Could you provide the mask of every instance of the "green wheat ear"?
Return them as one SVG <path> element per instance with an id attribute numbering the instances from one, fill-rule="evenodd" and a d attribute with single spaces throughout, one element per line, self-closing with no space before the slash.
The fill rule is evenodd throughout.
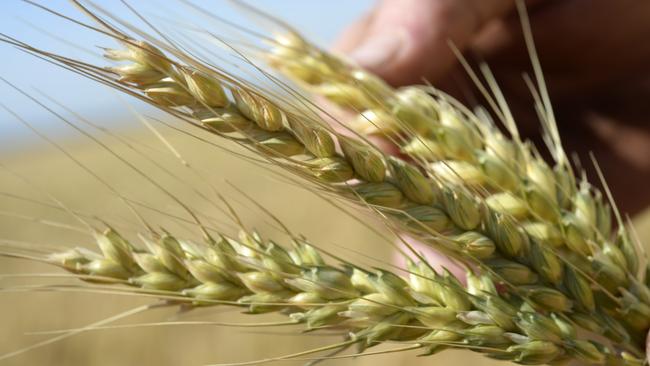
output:
<path id="1" fill-rule="evenodd" d="M 368 270 L 348 264 L 341 266 L 330 266 L 314 247 L 303 240 L 294 240 L 290 249 L 286 249 L 253 233 L 242 231 L 237 239 L 221 235 L 218 240 L 202 244 L 175 238 L 169 234 L 141 237 L 147 249 L 137 248 L 111 228 L 95 236 L 100 253 L 74 249 L 49 255 L 47 261 L 80 276 L 85 281 L 110 284 L 123 283 L 177 304 L 193 307 L 221 305 L 244 307 L 251 314 L 282 312 L 290 319 L 273 325 L 302 325 L 307 330 L 330 329 L 345 329 L 350 334 L 339 347 L 356 344 L 360 351 L 386 341 L 406 343 L 428 355 L 450 348 L 467 348 L 495 358 L 526 364 L 543 364 L 572 359 L 588 363 L 603 364 L 626 357 L 631 358 L 627 364 L 638 362 L 627 353 L 618 354 L 601 344 L 578 338 L 575 326 L 559 313 L 568 305 L 559 292 L 534 286 L 526 288 L 530 296 L 547 305 L 548 315 L 533 308 L 522 298 L 498 292 L 490 276 L 469 272 L 466 286 L 447 271 L 438 274 L 427 262 L 408 261 L 408 277 L 404 278 L 386 270 Z"/>

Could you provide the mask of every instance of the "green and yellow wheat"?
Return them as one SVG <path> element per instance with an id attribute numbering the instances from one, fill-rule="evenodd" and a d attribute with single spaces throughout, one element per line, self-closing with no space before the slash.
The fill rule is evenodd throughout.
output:
<path id="1" fill-rule="evenodd" d="M 289 314 L 290 323 L 304 323 L 307 329 L 342 328 L 351 333 L 341 347 L 356 343 L 361 349 L 386 340 L 405 342 L 430 354 L 449 347 L 470 348 L 496 358 L 526 364 L 554 364 L 574 358 L 592 364 L 635 365 L 643 363 L 642 343 L 650 325 L 650 290 L 647 284 L 645 263 L 618 214 L 595 187 L 576 174 L 567 160 L 549 110 L 543 124 L 554 161 L 548 164 L 529 141 L 522 141 L 506 105 L 499 97 L 489 98 L 509 135 L 502 132 L 485 114 L 471 112 L 456 101 L 433 88 L 413 86 L 395 90 L 371 74 L 312 45 L 293 31 L 276 38 L 263 58 L 306 89 L 358 114 L 351 123 L 340 121 L 348 133 L 329 125 L 314 105 L 295 94 L 283 95 L 265 90 L 196 59 L 167 43 L 144 36 L 141 42 L 101 22 L 105 32 L 125 46 L 123 50 L 107 50 L 105 57 L 119 64 L 106 68 L 48 53 L 11 39 L 3 40 L 42 56 L 147 102 L 209 132 L 238 143 L 305 180 L 323 192 L 376 213 L 387 225 L 447 254 L 470 269 L 466 286 L 448 273 L 438 274 L 416 253 L 418 260 L 409 262 L 408 280 L 387 271 L 368 271 L 347 263 L 341 267 L 326 265 L 316 250 L 305 242 L 295 241 L 290 251 L 245 231 L 239 240 L 222 236 L 199 246 L 165 234 L 143 239 L 148 250 L 137 249 L 112 230 L 96 235 L 102 254 L 73 250 L 52 255 L 48 260 L 93 282 L 116 280 L 156 293 L 176 296 L 178 302 L 198 306 L 221 304 L 246 306 L 251 313 L 279 311 Z M 394 142 L 407 157 L 388 156 L 370 141 L 375 136 Z M 577 335 L 577 328 L 588 331 L 586 337 Z"/>
<path id="2" fill-rule="evenodd" d="M 384 270 L 367 270 L 347 264 L 340 267 L 328 265 L 316 249 L 303 239 L 295 239 L 290 251 L 271 241 L 265 241 L 256 234 L 242 231 L 238 239 L 223 236 L 205 243 L 197 243 L 178 239 L 169 234 L 141 237 L 146 249 L 137 248 L 111 228 L 101 233 L 95 234 L 100 253 L 77 249 L 51 254 L 46 261 L 82 276 L 83 280 L 100 283 L 124 283 L 176 303 L 192 306 L 224 305 L 245 307 L 249 313 L 283 312 L 291 319 L 284 325 L 303 324 L 307 330 L 330 329 L 343 329 L 350 334 L 338 347 L 357 345 L 360 351 L 384 341 L 395 341 L 408 344 L 407 349 L 420 349 L 426 354 L 432 354 L 450 347 L 467 348 L 483 353 L 492 358 L 527 364 L 542 364 L 576 359 L 590 364 L 639 363 L 630 353 L 619 354 L 601 344 L 579 338 L 575 327 L 559 314 L 539 312 L 522 299 L 512 294 L 500 294 L 489 276 L 468 273 L 466 287 L 449 272 L 438 273 L 425 262 L 408 262 L 408 279 Z M 550 303 L 561 303 L 564 297 L 557 292 L 531 286 L 530 291 Z"/>

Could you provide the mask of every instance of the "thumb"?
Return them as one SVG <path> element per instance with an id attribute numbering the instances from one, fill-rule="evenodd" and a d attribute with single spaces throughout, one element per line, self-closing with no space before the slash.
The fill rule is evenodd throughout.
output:
<path id="1" fill-rule="evenodd" d="M 360 65 L 378 74 L 394 85 L 418 83 L 424 78 L 433 81 L 439 80 L 455 63 L 456 59 L 448 45 L 449 40 L 462 49 L 469 44 L 477 32 L 488 22 L 509 12 L 514 6 L 514 0 L 383 0 L 376 7 L 372 13 L 350 27 L 338 44 L 339 51 L 345 52 Z"/>

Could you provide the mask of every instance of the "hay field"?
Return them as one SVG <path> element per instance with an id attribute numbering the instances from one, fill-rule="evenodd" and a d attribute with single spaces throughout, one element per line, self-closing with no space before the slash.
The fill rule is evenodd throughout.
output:
<path id="1" fill-rule="evenodd" d="M 125 136 L 137 149 L 177 175 L 184 183 L 170 177 L 137 153 L 110 137 L 99 135 L 114 151 L 139 167 L 148 175 L 168 188 L 215 226 L 233 234 L 232 223 L 210 203 L 193 193 L 194 187 L 213 199 L 216 189 L 232 200 L 247 225 L 273 237 L 282 238 L 264 214 L 228 185 L 237 186 L 275 214 L 294 231 L 305 235 L 318 245 L 365 265 L 382 265 L 380 261 L 391 261 L 393 251 L 383 239 L 309 191 L 286 183 L 263 167 L 257 166 L 195 139 L 173 132 L 171 141 L 187 161 L 203 178 L 183 166 L 148 132 L 128 132 Z M 6 365 L 195 365 L 244 361 L 283 355 L 339 341 L 336 336 L 317 334 L 296 335 L 300 328 L 235 329 L 212 326 L 169 326 L 89 331 L 2 362 Z M 1 155 L 2 163 L 15 173 L 29 179 L 28 183 L 5 171 L 1 171 L 0 226 L 2 239 L 56 245 L 93 247 L 92 239 L 87 235 L 36 221 L 49 220 L 76 226 L 82 226 L 47 200 L 46 190 L 74 210 L 103 218 L 132 238 L 142 228 L 120 200 L 104 186 L 54 148 L 44 145 L 25 151 Z M 26 333 L 38 331 L 77 328 L 153 301 L 149 299 L 104 294 L 65 292 L 5 292 L 0 295 L 0 355 L 50 337 Z M 125 196 L 168 214 L 187 217 L 174 202 L 97 145 L 82 139 L 64 142 L 65 149 Z M 416 358 L 413 352 L 330 361 L 333 365 L 391 365 L 472 364 L 476 366 L 501 364 L 469 352 L 447 351 L 429 358 Z M 181 314 L 175 309 L 159 309 L 118 321 L 117 325 L 177 319 L 240 322 L 272 321 L 280 317 L 242 315 L 239 308 L 212 307 Z M 153 226 L 163 226 L 175 235 L 198 239 L 198 230 L 193 225 L 170 218 L 149 209 L 138 208 Z M 47 274 L 63 272 L 44 265 L 20 260 L 0 258 L 0 274 Z M 27 276 L 18 278 L 0 277 L 0 288 L 6 289 L 33 284 L 60 283 L 79 284 L 76 280 Z M 650 215 L 638 221 L 639 234 L 650 241 Z M 44 203 L 48 206 L 10 196 L 17 195 Z M 297 365 L 301 362 L 274 362 L 278 365 Z M 361 221 L 379 224 L 357 213 Z M 384 345 L 385 350 L 396 345 Z"/>

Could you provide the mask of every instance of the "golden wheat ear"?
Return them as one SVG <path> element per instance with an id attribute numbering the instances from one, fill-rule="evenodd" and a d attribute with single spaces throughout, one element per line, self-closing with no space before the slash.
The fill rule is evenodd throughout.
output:
<path id="1" fill-rule="evenodd" d="M 96 262 L 81 257 L 73 269 L 87 275 L 119 278 L 139 288 L 174 293 L 197 306 L 206 299 L 192 299 L 203 290 L 228 298 L 216 300 L 249 306 L 251 313 L 304 306 L 290 302 L 296 297 L 318 301 L 291 319 L 309 324 L 309 316 L 315 316 L 313 328 L 335 326 L 354 333 L 336 349 L 354 343 L 363 348 L 386 340 L 415 343 L 429 354 L 446 347 L 467 347 L 495 358 L 527 364 L 555 363 L 574 358 L 590 363 L 634 365 L 643 361 L 642 341 L 650 325 L 650 297 L 635 245 L 623 225 L 614 238 L 610 205 L 586 180 L 579 182 L 562 149 L 538 63 L 534 61 L 539 92 L 535 94 L 555 161 L 548 164 L 531 144 L 520 139 L 513 118 L 488 69 L 482 70 L 493 94 L 487 99 L 509 134 L 505 134 L 483 114 L 475 114 L 439 90 L 416 86 L 394 90 L 378 78 L 314 46 L 292 30 L 271 43 L 273 49 L 267 55 L 272 65 L 308 89 L 360 114 L 347 136 L 325 123 L 318 110 L 296 90 L 280 83 L 233 46 L 232 52 L 283 92 L 270 90 L 198 58 L 163 35 L 156 38 L 108 13 L 94 12 L 76 2 L 101 28 L 92 28 L 122 43 L 123 49 L 105 51 L 108 59 L 119 63 L 106 69 L 37 49 L 8 37 L 3 40 L 146 102 L 216 136 L 234 141 L 274 165 L 310 183 L 314 190 L 363 207 L 377 214 L 390 230 L 403 232 L 452 256 L 477 273 L 465 289 L 452 275 L 435 273 L 425 261 L 414 261 L 408 269 L 409 282 L 387 271 L 370 271 L 355 267 L 347 269 L 297 261 L 295 256 L 248 233 L 238 241 L 223 236 L 206 246 L 229 254 L 230 262 L 204 264 L 198 255 L 170 235 L 145 239 L 150 249 L 141 256 L 122 240 L 102 239 L 100 247 L 110 249 Z M 388 156 L 370 142 L 373 135 L 392 140 L 410 159 Z M 254 257 L 239 263 L 241 245 Z M 217 287 L 203 288 L 210 277 Z M 408 246 L 412 256 L 421 259 L 421 255 Z M 209 277 L 223 265 L 221 276 Z M 590 332 L 578 337 L 576 327 Z M 109 24 L 120 24 L 128 33 Z M 102 273 L 107 259 L 111 267 Z"/>

